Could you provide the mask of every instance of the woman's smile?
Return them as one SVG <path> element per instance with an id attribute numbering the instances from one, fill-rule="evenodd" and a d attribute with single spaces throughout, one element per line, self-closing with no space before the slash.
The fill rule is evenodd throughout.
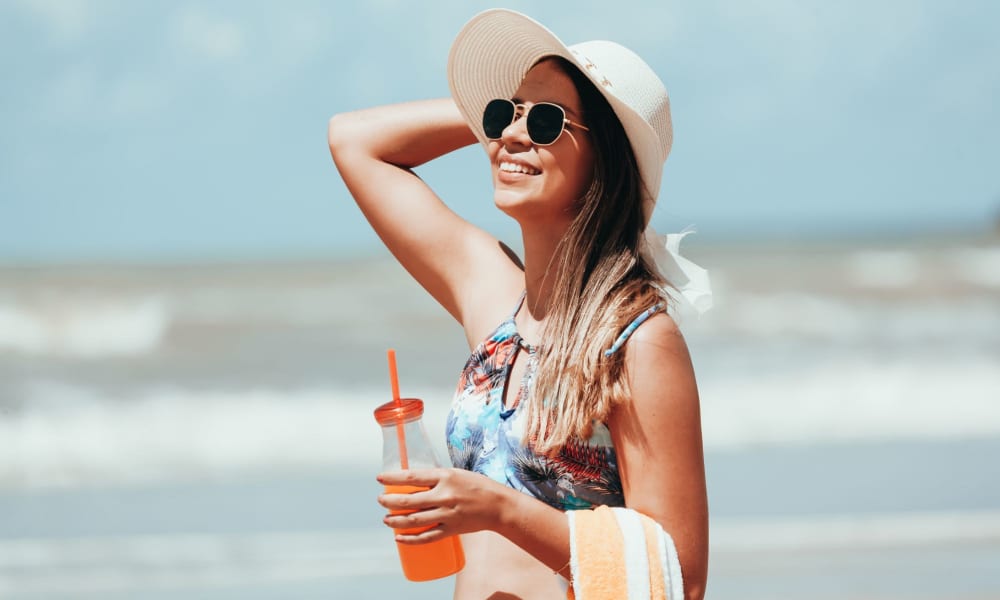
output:
<path id="1" fill-rule="evenodd" d="M 497 175 L 497 182 L 502 184 L 515 185 L 519 183 L 541 175 L 542 170 L 534 166 L 524 159 L 514 158 L 508 155 L 498 158 Z"/>
<path id="2" fill-rule="evenodd" d="M 507 160 L 500 162 L 499 169 L 501 172 L 508 173 L 517 173 L 534 176 L 540 174 L 542 171 L 524 163 Z"/>

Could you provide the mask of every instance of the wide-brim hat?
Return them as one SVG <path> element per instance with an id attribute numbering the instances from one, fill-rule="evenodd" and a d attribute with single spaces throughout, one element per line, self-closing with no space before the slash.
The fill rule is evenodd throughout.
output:
<path id="1" fill-rule="evenodd" d="M 476 15 L 459 32 L 452 45 L 448 61 L 448 79 L 453 98 L 465 119 L 481 143 L 486 146 L 489 141 L 482 130 L 482 113 L 487 103 L 494 98 L 511 98 L 532 66 L 545 57 L 559 56 L 574 64 L 595 86 L 606 99 L 623 126 L 635 155 L 643 188 L 643 215 L 648 223 L 658 195 L 663 167 L 673 142 L 668 93 L 664 84 L 651 68 L 632 51 L 614 42 L 599 40 L 567 45 L 543 25 L 522 14 L 507 9 L 492 9 Z"/>

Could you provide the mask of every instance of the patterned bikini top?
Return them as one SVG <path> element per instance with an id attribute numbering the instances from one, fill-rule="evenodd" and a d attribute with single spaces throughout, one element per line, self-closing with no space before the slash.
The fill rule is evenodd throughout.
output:
<path id="1" fill-rule="evenodd" d="M 530 401 L 529 393 L 537 364 L 537 349 L 523 340 L 516 329 L 515 317 L 524 299 L 523 293 L 515 309 L 488 338 L 477 346 L 463 368 L 446 426 L 447 445 L 453 466 L 481 473 L 496 481 L 537 498 L 561 510 L 586 509 L 597 505 L 624 506 L 624 497 L 615 451 L 609 430 L 604 423 L 595 423 L 590 439 L 571 439 L 554 458 L 536 454 L 525 441 L 526 412 L 522 408 Z M 503 406 L 513 361 L 521 350 L 528 353 L 525 373 L 510 407 Z M 666 305 L 658 304 L 643 313 L 628 326 L 605 354 L 613 354 L 639 325 Z"/>

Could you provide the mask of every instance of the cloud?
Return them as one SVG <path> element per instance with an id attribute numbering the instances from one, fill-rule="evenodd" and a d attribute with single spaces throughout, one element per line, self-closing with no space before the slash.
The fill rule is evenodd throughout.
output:
<path id="1" fill-rule="evenodd" d="M 86 35 L 83 23 L 93 15 L 84 5 L 68 0 L 66 4 L 44 2 L 30 9 L 46 16 L 58 31 L 75 31 L 78 38 L 72 53 L 60 56 L 48 64 L 49 68 L 35 70 L 49 80 L 42 84 L 42 112 L 59 120 L 105 122 L 109 119 L 129 119 L 157 112 L 192 93 L 229 93 L 236 89 L 245 94 L 268 94 L 278 84 L 295 77 L 309 62 L 331 57 L 331 46 L 338 44 L 337 27 L 320 11 L 306 7 L 277 11 L 271 9 L 210 12 L 197 6 L 169 5 L 166 9 L 147 7 L 127 19 L 122 11 L 105 11 L 100 24 L 105 37 L 92 30 Z M 25 106 L 24 110 L 37 115 L 39 106 Z M 131 48 L 125 52 L 108 52 L 114 46 Z M 342 59 L 353 55 L 343 52 L 337 55 Z M 373 74 L 372 84 L 379 83 Z"/>
<path id="2" fill-rule="evenodd" d="M 172 33 L 173 40 L 180 48 L 199 57 L 214 61 L 228 61 L 238 59 L 245 53 L 247 36 L 241 27 L 232 21 L 209 15 L 197 9 L 190 8 L 182 11 L 175 20 Z"/>
<path id="3" fill-rule="evenodd" d="M 18 0 L 15 4 L 24 12 L 41 21 L 52 37 L 61 42 L 75 41 L 91 29 L 96 19 L 98 7 L 104 3 L 93 0 Z"/>

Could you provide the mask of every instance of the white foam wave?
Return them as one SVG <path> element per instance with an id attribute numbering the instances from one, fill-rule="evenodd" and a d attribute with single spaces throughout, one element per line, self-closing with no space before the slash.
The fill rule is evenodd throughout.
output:
<path id="1" fill-rule="evenodd" d="M 315 389 L 289 391 L 262 389 L 224 391 L 154 388 L 126 398 L 104 395 L 98 390 L 54 383 L 36 384 L 24 388 L 25 411 L 0 417 L 0 487 L 56 487 L 103 483 L 137 483 L 223 476 L 246 471 L 323 468 L 363 469 L 374 473 L 381 463 L 381 434 L 371 411 L 385 400 L 385 392 Z M 442 457 L 445 401 L 427 407 L 426 423 Z"/>
<path id="2" fill-rule="evenodd" d="M 916 255 L 912 252 L 901 250 L 866 250 L 856 252 L 848 257 L 847 270 L 849 279 L 856 285 L 864 287 L 881 288 L 901 288 L 911 285 L 918 280 L 921 275 L 921 265 Z"/>
<path id="3" fill-rule="evenodd" d="M 691 324 L 696 334 L 742 334 L 772 340 L 790 336 L 844 342 L 870 343 L 878 340 L 908 344 L 913 342 L 940 339 L 974 341 L 986 339 L 994 343 L 1000 331 L 1000 318 L 996 298 L 988 295 L 971 295 L 958 300 L 929 300 L 892 303 L 878 300 L 846 299 L 792 291 L 781 291 L 769 293 L 736 293 L 720 299 L 721 308 L 717 314 L 709 313 L 705 319 Z"/>
<path id="4" fill-rule="evenodd" d="M 62 356 L 88 359 L 112 356 L 127 356 L 144 354 L 153 350 L 158 346 L 169 325 L 169 314 L 164 302 L 155 296 L 128 301 L 90 298 L 62 298 L 39 301 L 29 305 L 23 303 L 0 305 L 0 349 L 32 355 Z"/>
<path id="5" fill-rule="evenodd" d="M 1000 383 L 1000 370 L 987 356 L 951 362 L 939 357 L 921 361 L 853 360 L 834 360 L 808 368 L 791 368 L 780 372 L 732 374 L 724 379 L 705 379 L 700 386 L 705 442 L 708 447 L 725 448 L 764 444 L 802 444 L 831 441 L 958 438 L 1000 434 L 1000 404 L 996 401 Z"/>
<path id="6" fill-rule="evenodd" d="M 322 468 L 376 471 L 380 466 L 381 434 L 371 414 L 374 407 L 386 400 L 384 390 L 315 388 L 295 390 L 255 389 L 225 391 L 158 388 L 143 390 L 124 399 L 93 388 L 37 382 L 22 389 L 23 410 L 0 415 L 0 487 L 28 488 L 112 483 L 123 484 L 220 477 L 247 472 Z M 836 359 L 807 368 L 777 372 L 726 373 L 725 377 L 703 377 L 700 382 L 705 445 L 710 449 L 738 448 L 753 445 L 807 444 L 847 440 L 946 439 L 1000 434 L 1000 403 L 996 403 L 996 390 L 1000 388 L 1000 372 L 987 357 L 958 359 L 898 362 Z M 446 458 L 443 430 L 450 390 L 417 390 L 419 397 L 441 399 L 427 404 L 426 425 L 440 459 Z"/>
<path id="7" fill-rule="evenodd" d="M 952 253 L 952 258 L 955 269 L 966 282 L 992 289 L 1000 289 L 1000 246 L 996 247 L 955 249 Z"/>

